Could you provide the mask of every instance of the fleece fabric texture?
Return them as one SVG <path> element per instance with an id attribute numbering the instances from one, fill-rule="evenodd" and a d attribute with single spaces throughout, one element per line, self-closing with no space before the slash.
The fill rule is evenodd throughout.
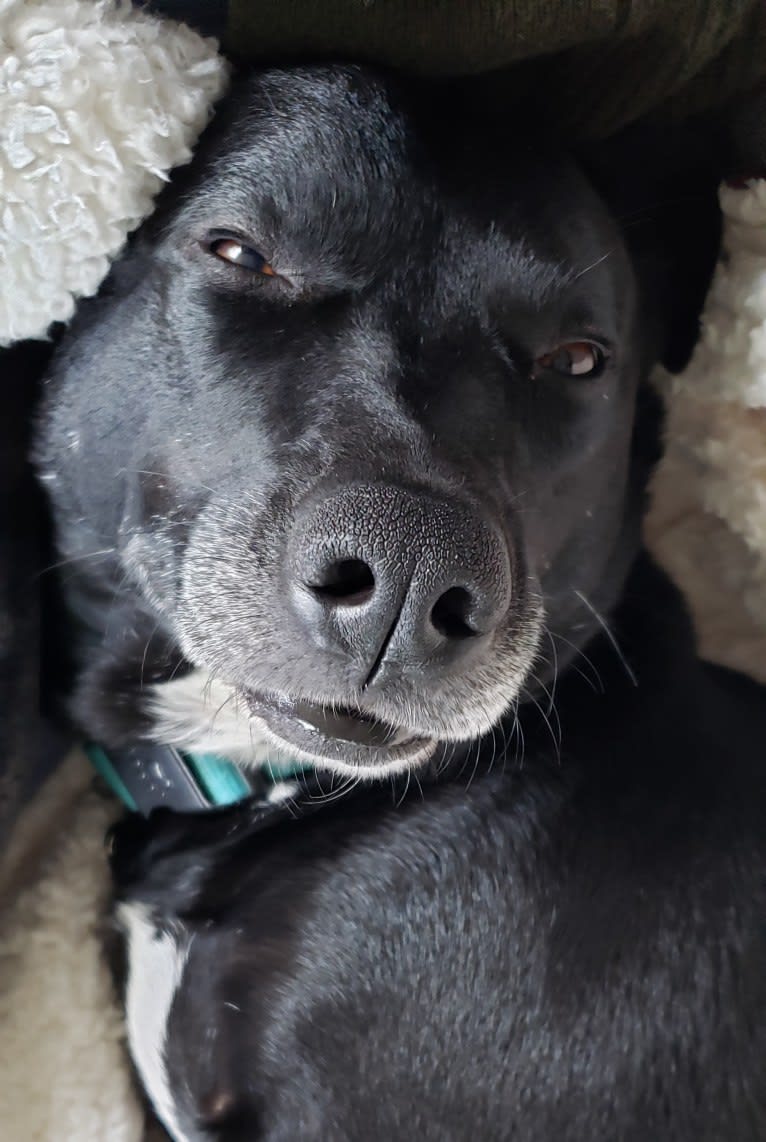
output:
<path id="1" fill-rule="evenodd" d="M 0 358 L 3 381 L 25 387 L 45 351 L 17 343 L 71 316 L 77 297 L 94 292 L 129 231 L 145 217 L 170 168 L 185 160 L 226 80 L 227 69 L 214 44 L 181 25 L 113 0 L 0 0 L 0 343 L 15 345 Z M 0 721 L 18 727 L 0 762 L 0 1138 L 8 1142 L 136 1142 L 145 1137 L 144 1116 L 123 1050 L 121 1021 L 101 949 L 109 882 L 102 838 L 115 807 L 95 793 L 82 756 L 74 756 L 49 780 L 18 820 L 10 844 L 2 835 L 3 820 L 16 815 L 22 777 L 33 770 L 35 665 L 40 632 L 34 615 L 39 551 L 29 480 L 22 459 L 28 401 L 20 399 L 16 434 L 2 432 L 0 510 L 18 509 L 0 531 Z M 192 8 L 220 27 L 230 51 L 254 58 L 282 58 L 285 52 L 363 56 L 436 73 L 500 70 L 486 80 L 501 94 L 530 84 L 525 62 L 510 74 L 506 65 L 546 52 L 544 84 L 565 123 L 569 111 L 595 133 L 649 111 L 677 113 L 746 91 L 766 70 L 766 7 L 747 0 L 605 0 L 597 4 L 439 0 L 372 4 L 365 0 L 258 0 L 214 0 Z M 646 528 L 650 543 L 690 597 L 705 652 L 766 679 L 766 182 L 755 180 L 721 190 L 726 247 L 706 308 L 700 345 L 682 378 L 657 377 L 669 407 L 667 453 L 655 480 L 655 503 Z M 752 102 L 740 120 L 741 153 L 762 171 L 766 133 L 743 126 L 755 122 Z M 165 0 L 154 7 L 184 9 L 184 0 Z"/>
<path id="2" fill-rule="evenodd" d="M 647 537 L 655 555 L 683 588 L 695 617 L 701 652 L 708 658 L 744 671 L 766 683 L 766 179 L 750 179 L 742 185 L 722 187 L 719 195 L 723 216 L 722 250 L 702 317 L 701 335 L 689 366 L 679 377 L 659 373 L 656 379 L 667 407 L 665 454 L 655 476 L 653 508 L 647 521 Z"/>
<path id="3" fill-rule="evenodd" d="M 172 168 L 190 159 L 192 145 L 208 119 L 213 101 L 223 91 L 227 69 L 214 43 L 179 24 L 170 36 L 160 20 L 105 0 L 0 0 L 0 346 L 44 334 L 51 323 L 72 317 L 76 297 L 94 294 L 129 232 L 151 212 L 153 199 Z"/>
<path id="4" fill-rule="evenodd" d="M 0 1136 L 4 1142 L 141 1142 L 146 1114 L 136 1091 L 124 1049 L 123 1024 L 104 954 L 109 888 L 104 845 L 105 832 L 120 810 L 115 802 L 92 788 L 93 777 L 88 760 L 79 752 L 69 757 L 26 811 L 0 863 Z"/>

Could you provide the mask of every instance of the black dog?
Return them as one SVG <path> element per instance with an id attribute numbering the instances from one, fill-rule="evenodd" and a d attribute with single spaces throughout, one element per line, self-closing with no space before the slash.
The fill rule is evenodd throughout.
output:
<path id="1" fill-rule="evenodd" d="M 141 736 L 248 760 L 278 751 L 332 769 L 372 774 L 408 769 L 432 756 L 438 743 L 476 740 L 585 645 L 617 598 L 637 540 L 641 478 L 631 471 L 636 391 L 660 347 L 661 330 L 639 298 L 633 270 L 616 225 L 587 182 L 563 157 L 539 156 L 521 139 L 507 149 L 443 107 L 413 98 L 406 112 L 383 82 L 353 68 L 266 74 L 230 100 L 192 169 L 115 269 L 100 299 L 83 307 L 52 373 L 38 458 L 53 501 L 72 609 L 94 637 L 80 654 L 75 709 L 87 733 L 113 747 Z"/>
<path id="2" fill-rule="evenodd" d="M 635 562 L 648 461 L 636 415 L 649 366 L 672 352 L 679 320 L 671 278 L 632 258 L 608 209 L 567 159 L 462 113 L 459 106 L 350 67 L 264 73 L 231 97 L 193 164 L 74 325 L 54 367 L 38 452 L 69 567 L 69 601 L 84 630 L 74 707 L 85 731 L 110 746 L 145 738 L 220 751 L 245 762 L 280 753 L 352 775 L 444 768 L 420 798 L 373 789 L 315 816 L 261 831 L 261 814 L 248 805 L 201 819 L 161 818 L 117 836 L 115 861 L 130 949 L 129 1020 L 134 1057 L 157 1109 L 178 1138 L 359 1139 L 754 1139 L 763 1137 L 764 804 L 753 743 L 766 728 L 761 691 L 698 664 L 679 600 L 652 568 Z"/>

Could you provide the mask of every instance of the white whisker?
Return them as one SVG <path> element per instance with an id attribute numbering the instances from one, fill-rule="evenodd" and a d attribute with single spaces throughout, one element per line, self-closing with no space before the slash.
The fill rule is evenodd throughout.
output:
<path id="1" fill-rule="evenodd" d="M 601 615 L 583 593 L 578 590 L 573 591 L 588 608 L 601 627 L 604 632 L 633 685 L 637 687 L 639 683 L 635 674 L 623 653 L 614 635 L 603 616 Z"/>

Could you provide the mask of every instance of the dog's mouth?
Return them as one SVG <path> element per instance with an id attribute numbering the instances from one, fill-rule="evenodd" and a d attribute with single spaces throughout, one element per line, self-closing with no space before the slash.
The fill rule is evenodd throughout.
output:
<path id="1" fill-rule="evenodd" d="M 415 734 L 404 727 L 394 725 L 360 710 L 338 705 L 320 705 L 303 700 L 246 691 L 244 696 L 251 714 L 262 722 L 281 750 L 316 765 L 326 764 L 328 768 L 377 770 L 389 772 L 425 761 L 434 751 L 438 742 L 434 739 Z"/>

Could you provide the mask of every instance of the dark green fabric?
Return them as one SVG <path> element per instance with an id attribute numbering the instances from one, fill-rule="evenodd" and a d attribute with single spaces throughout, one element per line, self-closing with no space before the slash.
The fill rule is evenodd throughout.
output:
<path id="1" fill-rule="evenodd" d="M 441 0 L 240 0 L 229 0 L 223 43 L 226 50 L 249 61 L 328 57 L 375 61 L 426 74 L 469 75 L 492 72 L 497 95 L 522 100 L 529 97 L 582 136 L 599 136 L 655 110 L 674 116 L 713 108 L 750 90 L 766 78 L 766 4 L 757 0 Z"/>

